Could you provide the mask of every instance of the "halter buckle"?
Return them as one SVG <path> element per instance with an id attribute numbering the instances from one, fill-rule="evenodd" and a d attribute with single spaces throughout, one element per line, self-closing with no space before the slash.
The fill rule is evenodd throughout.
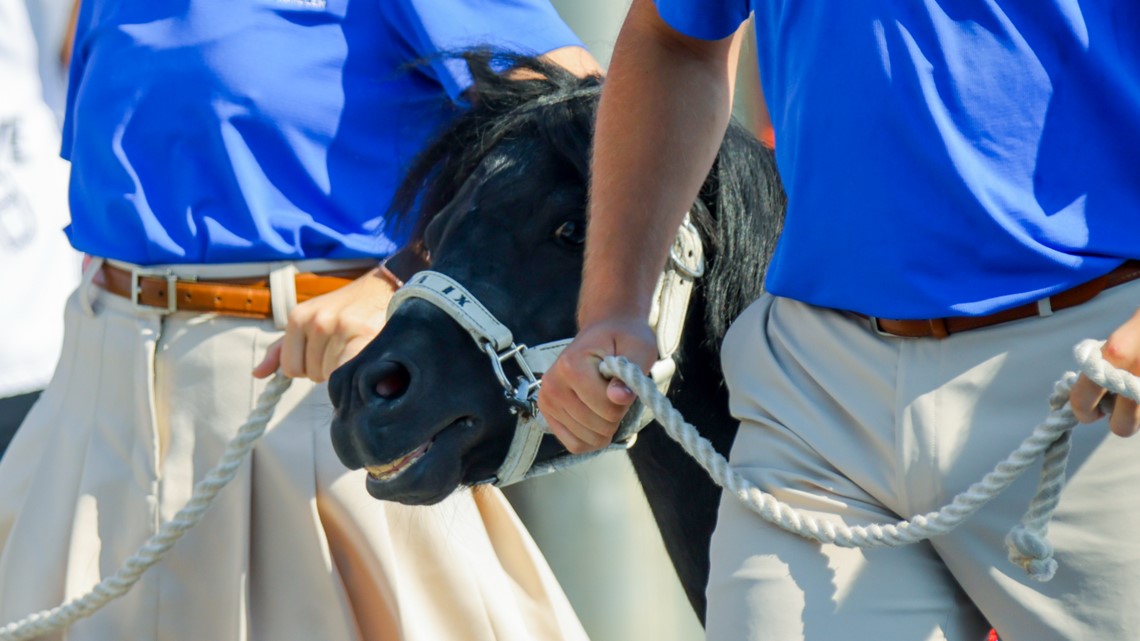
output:
<path id="1" fill-rule="evenodd" d="M 705 262 L 702 254 L 698 252 L 695 256 L 691 248 L 695 246 L 699 251 L 701 247 L 699 233 L 696 227 L 691 221 L 690 216 L 686 215 L 681 224 L 674 242 L 670 247 L 669 260 L 675 270 L 686 279 L 693 280 L 701 278 L 705 273 Z"/>
<path id="2" fill-rule="evenodd" d="M 525 359 L 525 355 L 527 348 L 525 344 L 513 344 L 503 351 L 499 353 L 490 341 L 483 341 L 481 347 L 491 360 L 492 368 L 504 391 L 504 396 L 510 405 L 511 414 L 536 415 L 536 400 L 540 382 Z M 503 368 L 503 362 L 512 359 L 517 363 L 523 374 L 512 383 Z"/>

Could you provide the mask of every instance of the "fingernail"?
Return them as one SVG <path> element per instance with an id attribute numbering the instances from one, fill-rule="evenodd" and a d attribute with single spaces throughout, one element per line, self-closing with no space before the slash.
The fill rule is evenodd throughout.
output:
<path id="1" fill-rule="evenodd" d="M 620 390 L 632 393 L 632 390 L 623 381 L 615 379 L 611 381 L 610 385 Z"/>

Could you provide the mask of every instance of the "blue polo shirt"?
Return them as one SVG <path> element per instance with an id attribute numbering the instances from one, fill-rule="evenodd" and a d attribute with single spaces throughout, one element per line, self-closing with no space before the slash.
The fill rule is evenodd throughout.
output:
<path id="1" fill-rule="evenodd" d="M 196 0 L 181 2 L 126 0 L 84 0 L 81 5 L 66 116 L 63 151 L 72 162 L 70 239 L 75 247 L 87 253 L 141 264 L 250 262 L 314 258 L 383 257 L 403 242 L 407 230 L 390 229 L 383 216 L 404 167 L 438 126 L 453 115 L 470 80 L 462 63 L 437 55 L 480 44 L 533 55 L 580 43 L 546 0 Z"/>
<path id="2" fill-rule="evenodd" d="M 1127 258 L 1140 258 L 1140 3 L 1133 0 L 656 0 L 660 15 L 679 32 L 701 39 L 724 39 L 754 11 L 762 82 L 776 133 L 778 165 L 789 197 L 787 224 L 765 284 L 770 293 L 892 319 L 984 314 L 1044 297 L 1109 272 Z"/>

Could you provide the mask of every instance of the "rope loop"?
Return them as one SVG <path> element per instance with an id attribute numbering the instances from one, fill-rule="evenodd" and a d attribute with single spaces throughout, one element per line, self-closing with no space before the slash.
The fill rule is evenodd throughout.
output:
<path id="1" fill-rule="evenodd" d="M 1058 503 L 1064 484 L 1073 428 L 1078 424 L 1068 403 L 1069 394 L 1079 375 L 1068 371 L 1055 384 L 1049 399 L 1050 412 L 1025 440 L 981 480 L 967 488 L 939 510 L 894 523 L 857 526 L 816 518 L 774 498 L 737 472 L 691 424 L 687 423 L 642 371 L 623 357 L 605 357 L 599 367 L 602 376 L 621 379 L 633 390 L 671 437 L 708 472 L 716 483 L 735 496 L 764 519 L 794 534 L 823 543 L 862 548 L 907 545 L 951 532 L 1008 487 L 1040 458 L 1043 462 L 1038 488 L 1024 516 L 1005 538 L 1011 561 L 1025 569 L 1034 580 L 1049 581 L 1058 569 L 1052 546 L 1046 538 L 1048 524 Z M 1140 401 L 1140 378 L 1106 363 L 1101 353 L 1103 341 L 1083 340 L 1073 349 L 1076 360 L 1086 376 L 1112 393 Z"/>

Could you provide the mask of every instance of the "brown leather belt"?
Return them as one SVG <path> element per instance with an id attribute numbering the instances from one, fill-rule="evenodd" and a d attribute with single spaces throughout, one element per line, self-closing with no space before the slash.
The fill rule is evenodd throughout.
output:
<path id="1" fill-rule="evenodd" d="M 273 316 L 268 277 L 203 281 L 159 275 L 138 275 L 105 262 L 93 281 L 107 291 L 134 301 L 137 305 L 169 311 L 208 312 L 255 318 L 269 318 Z M 322 273 L 298 273 L 295 277 L 297 303 L 337 290 L 368 272 L 368 268 Z"/>
<path id="2" fill-rule="evenodd" d="M 1088 301 L 1106 289 L 1140 278 L 1140 261 L 1131 260 L 1107 274 L 1042 300 L 1003 310 L 989 315 L 974 317 L 951 317 L 931 319 L 900 320 L 869 317 L 861 314 L 857 315 L 870 320 L 873 330 L 894 336 L 912 338 L 944 338 L 952 334 L 1038 316 L 1044 316 L 1060 310 L 1073 307 Z"/>

